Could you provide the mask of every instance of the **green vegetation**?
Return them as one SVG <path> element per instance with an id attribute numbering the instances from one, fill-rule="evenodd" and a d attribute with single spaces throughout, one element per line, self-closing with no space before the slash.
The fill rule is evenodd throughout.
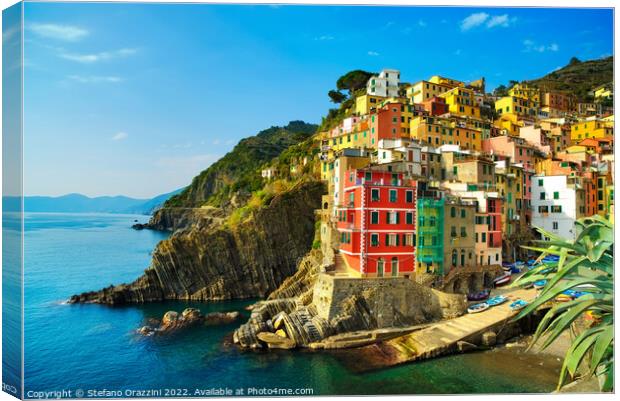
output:
<path id="1" fill-rule="evenodd" d="M 240 191 L 244 191 L 248 193 L 261 189 L 263 185 L 260 168 L 272 160 L 290 147 L 309 140 L 316 131 L 318 126 L 300 121 L 292 121 L 285 127 L 272 127 L 262 131 L 257 135 L 243 139 L 227 154 L 193 179 L 191 184 L 181 193 L 171 198 L 165 203 L 164 207 L 199 207 L 206 204 L 220 206 L 228 202 L 232 195 Z"/>
<path id="2" fill-rule="evenodd" d="M 599 216 L 593 216 L 576 221 L 581 233 L 575 241 L 569 241 L 539 228 L 538 230 L 548 241 L 537 241 L 541 246 L 525 248 L 542 253 L 539 260 L 548 255 L 556 255 L 560 258 L 556 265 L 544 264 L 525 273 L 513 286 L 527 285 L 542 279 L 548 280 L 546 285 L 538 297 L 517 316 L 517 320 L 531 313 L 542 305 L 554 300 L 557 296 L 570 289 L 582 291 L 585 294 L 569 302 L 558 303 L 547 312 L 536 330 L 532 344 L 542 340 L 542 349 L 546 348 L 562 334 L 568 332 L 573 334 L 572 343 L 566 354 L 558 383 L 558 388 L 564 385 L 567 375 L 574 379 L 582 371 L 584 377 L 597 376 L 602 384 L 600 388 L 604 391 L 613 391 L 613 346 L 614 338 L 613 315 L 613 246 L 614 238 L 613 225 Z M 593 319 L 593 323 L 584 326 L 584 318 L 588 315 Z"/>
<path id="3" fill-rule="evenodd" d="M 575 94 L 580 101 L 592 101 L 593 99 L 589 92 L 601 85 L 609 83 L 613 81 L 613 56 L 595 60 L 585 61 L 581 61 L 574 57 L 570 61 L 568 65 L 550 73 L 543 77 L 535 80 L 527 81 L 526 82 L 543 90 L 550 90 L 569 91 Z"/>
<path id="4" fill-rule="evenodd" d="M 351 96 L 355 91 L 365 88 L 367 83 L 371 76 L 376 75 L 376 73 L 369 72 L 361 70 L 352 70 L 339 78 L 336 83 L 337 88 L 339 91 L 343 90 L 347 90 Z"/>

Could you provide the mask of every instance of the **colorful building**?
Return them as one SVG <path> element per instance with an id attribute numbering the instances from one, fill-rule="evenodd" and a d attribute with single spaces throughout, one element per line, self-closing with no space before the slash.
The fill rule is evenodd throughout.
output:
<path id="1" fill-rule="evenodd" d="M 355 169 L 347 171 L 344 193 L 344 205 L 337 210 L 337 228 L 340 238 L 339 250 L 351 275 L 365 277 L 412 277 L 415 270 L 416 215 L 416 182 L 404 179 L 402 174 L 364 169 Z"/>
<path id="2" fill-rule="evenodd" d="M 439 96 L 444 98 L 450 113 L 459 116 L 466 116 L 476 118 L 480 118 L 480 108 L 475 99 L 475 93 L 473 90 L 462 87 L 456 87 L 439 95 Z"/>

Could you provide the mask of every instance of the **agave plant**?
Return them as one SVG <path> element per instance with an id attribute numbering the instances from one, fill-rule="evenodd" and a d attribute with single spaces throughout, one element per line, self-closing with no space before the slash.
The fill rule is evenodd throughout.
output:
<path id="1" fill-rule="evenodd" d="M 531 313 L 544 305 L 552 305 L 539 324 L 529 347 L 542 340 L 541 349 L 545 349 L 565 331 L 570 330 L 574 338 L 565 356 L 559 379 L 558 389 L 564 385 L 567 377 L 575 378 L 579 367 L 585 367 L 585 377 L 596 376 L 600 378 L 602 391 L 613 391 L 613 348 L 614 338 L 613 313 L 613 224 L 599 216 L 592 216 L 576 221 L 578 236 L 573 242 L 539 228 L 536 228 L 546 240 L 535 241 L 536 246 L 523 247 L 540 253 L 538 260 L 541 264 L 527 272 L 512 284 L 512 286 L 527 286 L 539 280 L 548 280 L 540 295 L 518 314 L 515 319 L 519 319 Z M 575 332 L 573 322 L 586 314 L 596 317 L 593 324 L 579 332 Z M 568 290 L 575 290 L 584 294 L 568 302 L 554 303 L 555 298 Z M 557 262 L 546 263 L 542 260 L 549 255 L 557 255 Z"/>

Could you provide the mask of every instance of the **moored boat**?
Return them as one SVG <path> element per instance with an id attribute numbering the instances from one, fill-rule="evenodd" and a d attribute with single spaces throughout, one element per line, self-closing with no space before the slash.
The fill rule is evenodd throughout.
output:
<path id="1" fill-rule="evenodd" d="M 483 300 L 488 298 L 490 294 L 490 290 L 485 290 L 475 293 L 471 293 L 467 295 L 467 299 L 470 301 L 478 301 Z"/>
<path id="2" fill-rule="evenodd" d="M 512 302 L 509 306 L 509 308 L 513 311 L 517 311 L 522 309 L 529 304 L 525 301 L 521 299 L 517 299 L 516 301 Z"/>
<path id="3" fill-rule="evenodd" d="M 507 284 L 511 279 L 511 273 L 509 272 L 507 272 L 494 279 L 494 284 L 495 286 L 499 286 Z"/>
<path id="4" fill-rule="evenodd" d="M 477 303 L 479 304 L 475 304 L 468 307 L 467 312 L 471 314 L 476 313 L 478 313 L 488 309 L 489 307 L 490 306 L 486 303 Z"/>
<path id="5" fill-rule="evenodd" d="M 497 295 L 499 296 L 495 296 L 486 301 L 486 303 L 490 306 L 496 306 L 502 304 L 508 300 L 508 299 L 506 296 L 502 295 Z"/>
<path id="6" fill-rule="evenodd" d="M 542 279 L 544 280 L 539 280 L 533 283 L 533 287 L 538 290 L 539 290 L 545 287 L 547 283 L 547 280 L 546 280 Z"/>

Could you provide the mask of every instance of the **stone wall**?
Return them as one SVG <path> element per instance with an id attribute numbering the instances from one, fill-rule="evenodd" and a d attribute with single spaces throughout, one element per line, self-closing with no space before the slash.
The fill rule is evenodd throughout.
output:
<path id="1" fill-rule="evenodd" d="M 378 328 L 416 324 L 458 316 L 466 311 L 466 299 L 460 294 L 446 294 L 419 284 L 405 278 L 373 278 L 369 279 L 340 277 L 324 274 L 320 274 L 314 288 L 313 304 L 316 308 L 318 316 L 329 321 L 346 314 L 347 301 L 353 296 L 361 298 L 367 306 L 371 316 L 376 322 Z"/>

